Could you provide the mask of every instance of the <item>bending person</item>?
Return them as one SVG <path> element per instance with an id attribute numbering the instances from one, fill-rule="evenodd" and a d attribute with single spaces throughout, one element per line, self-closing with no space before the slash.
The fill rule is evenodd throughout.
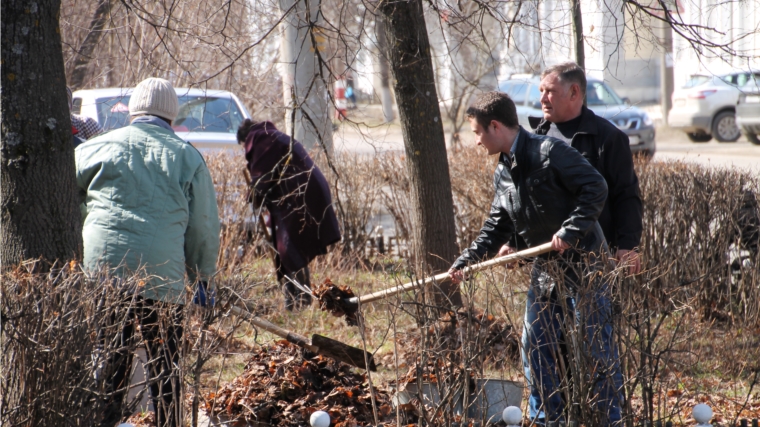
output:
<path id="1" fill-rule="evenodd" d="M 273 244 L 276 250 L 274 260 L 278 280 L 282 285 L 287 310 L 298 309 L 311 303 L 311 296 L 298 288 L 293 281 L 305 287 L 310 287 L 308 264 L 315 256 L 327 254 L 327 247 L 341 239 L 337 218 L 334 211 L 329 186 L 324 176 L 301 144 L 279 130 L 269 121 L 256 123 L 247 119 L 240 125 L 237 135 L 238 142 L 244 145 L 248 171 L 252 182 L 252 201 L 256 210 L 262 205 L 269 211 L 271 224 L 270 231 Z"/>

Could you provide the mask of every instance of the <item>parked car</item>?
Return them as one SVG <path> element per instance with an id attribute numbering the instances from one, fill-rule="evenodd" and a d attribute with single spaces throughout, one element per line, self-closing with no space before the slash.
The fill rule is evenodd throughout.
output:
<path id="1" fill-rule="evenodd" d="M 175 88 L 179 101 L 179 113 L 172 126 L 178 136 L 200 149 L 240 149 L 236 139 L 237 128 L 243 120 L 251 117 L 245 107 L 235 95 L 227 91 Z M 132 88 L 109 88 L 105 89 L 80 90 L 73 93 L 73 112 L 96 119 L 106 132 L 107 131 L 125 126 L 129 123 L 128 103 L 132 92 Z"/>
<path id="2" fill-rule="evenodd" d="M 672 98 L 672 108 L 668 116 L 668 123 L 670 127 L 684 131 L 692 142 L 709 142 L 713 137 L 720 142 L 734 142 L 739 138 L 740 132 L 735 119 L 737 101 L 741 92 L 739 88 L 753 78 L 760 78 L 760 72 L 735 72 L 728 74 L 716 76 L 704 75 L 693 75 L 682 88 L 674 91 Z"/>
<path id="3" fill-rule="evenodd" d="M 597 115 L 605 118 L 628 135 L 632 153 L 641 153 L 648 156 L 654 155 L 656 149 L 654 124 L 647 113 L 637 107 L 630 105 L 617 95 L 608 85 L 601 81 L 588 78 L 586 95 L 587 105 Z M 541 106 L 541 93 L 539 89 L 540 79 L 536 76 L 524 76 L 520 75 L 500 84 L 499 90 L 510 95 L 515 103 L 519 122 L 526 130 L 531 128 L 527 117 L 543 117 Z"/>
<path id="4" fill-rule="evenodd" d="M 760 145 L 760 108 L 760 80 L 753 80 L 741 87 L 741 92 L 736 109 L 736 122 L 742 132 L 752 144 Z"/>

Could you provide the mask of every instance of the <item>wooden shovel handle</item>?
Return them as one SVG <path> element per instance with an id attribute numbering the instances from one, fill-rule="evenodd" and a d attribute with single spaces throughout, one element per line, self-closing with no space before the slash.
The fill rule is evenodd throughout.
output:
<path id="1" fill-rule="evenodd" d="M 494 266 L 505 264 L 525 258 L 533 257 L 553 251 L 551 241 L 544 244 L 528 249 L 465 267 L 464 274 L 478 272 Z M 414 281 L 406 284 L 372 293 L 359 297 L 357 302 L 362 303 L 368 303 L 404 292 L 418 288 L 430 283 L 434 282 L 438 283 L 449 280 L 449 272 L 445 272 L 425 279 L 421 281 Z"/>
<path id="2" fill-rule="evenodd" d="M 230 309 L 232 313 L 245 319 L 245 320 L 258 327 L 269 332 L 286 339 L 287 341 L 304 348 L 314 353 L 319 353 L 319 349 L 311 344 L 311 342 L 308 338 L 284 329 L 272 323 L 253 315 L 246 311 L 233 305 Z"/>

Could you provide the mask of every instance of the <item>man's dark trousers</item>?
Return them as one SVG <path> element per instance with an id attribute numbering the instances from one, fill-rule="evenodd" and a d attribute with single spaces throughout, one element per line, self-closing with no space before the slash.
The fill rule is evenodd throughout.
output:
<path id="1" fill-rule="evenodd" d="M 116 338 L 118 349 L 109 359 L 110 370 L 113 374 L 111 381 L 112 395 L 108 402 L 102 425 L 106 427 L 112 427 L 132 414 L 126 413 L 127 406 L 125 401 L 128 391 L 133 361 L 133 351 L 137 343 L 136 327 L 138 322 L 147 354 L 146 367 L 151 398 L 155 413 L 156 427 L 179 427 L 181 419 L 181 390 L 178 366 L 180 361 L 180 344 L 183 331 L 182 324 L 182 305 L 164 303 L 135 296 L 129 297 L 126 319 L 117 319 L 123 323 L 123 328 Z"/>
<path id="2" fill-rule="evenodd" d="M 530 388 L 529 406 L 531 419 L 541 424 L 551 421 L 566 421 L 568 393 L 572 393 L 572 387 L 576 387 L 575 394 L 581 393 L 586 396 L 593 396 L 588 403 L 598 426 L 616 425 L 621 419 L 622 393 L 623 379 L 619 364 L 619 354 L 613 337 L 612 306 L 607 286 L 599 280 L 592 284 L 577 285 L 577 273 L 579 264 L 574 264 L 575 268 L 564 267 L 559 274 L 543 260 L 538 260 L 534 265 L 531 275 L 531 284 L 527 296 L 522 343 L 522 358 L 527 382 Z M 582 369 L 574 374 L 583 374 L 582 385 L 572 384 L 572 370 L 582 363 Z M 558 283 L 549 290 L 550 283 Z M 560 276 L 561 283 L 553 278 Z"/>

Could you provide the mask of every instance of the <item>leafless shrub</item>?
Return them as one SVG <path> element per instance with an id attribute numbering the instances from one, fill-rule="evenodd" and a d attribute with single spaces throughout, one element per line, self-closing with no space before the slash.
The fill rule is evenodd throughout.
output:
<path id="1" fill-rule="evenodd" d="M 374 158 L 345 152 L 334 155 L 334 166 L 337 173 L 328 173 L 328 179 L 332 184 L 333 195 L 335 210 L 338 216 L 342 234 L 342 241 L 339 246 L 343 255 L 353 255 L 363 259 L 366 245 L 371 234 L 370 221 L 377 213 L 382 184 L 382 178 L 379 172 L 380 163 Z M 321 168 L 330 172 L 334 169 Z"/>
<path id="2" fill-rule="evenodd" d="M 758 322 L 758 277 L 757 227 L 759 214 L 756 202 L 752 207 L 752 195 L 760 194 L 760 183 L 756 178 L 747 171 L 700 167 L 694 164 L 676 163 L 642 163 L 638 165 L 644 211 L 644 231 L 641 245 L 647 272 L 636 279 L 639 289 L 648 288 L 662 309 L 669 310 L 697 296 L 695 309 L 708 319 L 715 317 L 719 320 L 739 317 L 751 322 Z"/>
<path id="3" fill-rule="evenodd" d="M 0 386 L 1 411 L 0 422 L 7 426 L 101 425 L 117 402 L 127 416 L 135 411 L 149 386 L 157 386 L 167 380 L 163 375 L 153 376 L 146 370 L 145 380 L 129 389 L 129 382 L 120 386 L 112 383 L 120 358 L 126 357 L 128 362 L 142 342 L 138 339 L 124 339 L 123 330 L 135 328 L 133 313 L 141 308 L 142 301 L 135 292 L 143 286 L 148 278 L 142 271 L 116 277 L 106 270 L 85 275 L 74 262 L 56 268 L 49 274 L 32 273 L 32 260 L 0 275 L 2 286 L 2 382 Z M 256 282 L 241 279 L 238 273 L 216 279 L 215 308 L 203 308 L 191 303 L 195 286 L 188 285 L 188 305 L 156 305 L 151 311 L 157 322 L 172 328 L 159 327 L 156 338 L 165 342 L 173 337 L 179 339 L 179 363 L 169 376 L 176 386 L 180 377 L 186 378 L 184 390 L 175 388 L 177 399 L 165 410 L 188 413 L 196 426 L 203 389 L 200 381 L 204 365 L 211 357 L 227 352 L 235 346 L 233 332 L 241 327 L 241 319 L 229 319 L 225 308 L 231 304 L 255 307 L 257 302 L 246 298 Z M 175 327 L 180 335 L 164 336 Z M 185 395 L 190 396 L 189 407 L 184 407 Z M 144 328 L 141 333 L 143 339 L 149 339 Z M 125 374 L 127 379 L 133 377 L 129 368 Z"/>
<path id="4" fill-rule="evenodd" d="M 457 238 L 461 249 L 465 248 L 476 238 L 478 233 L 489 213 L 491 204 L 493 200 L 493 175 L 496 163 L 496 158 L 483 159 L 483 150 L 478 147 L 464 147 L 450 154 L 449 158 L 452 180 L 452 192 L 454 197 L 455 215 L 457 226 Z"/>

